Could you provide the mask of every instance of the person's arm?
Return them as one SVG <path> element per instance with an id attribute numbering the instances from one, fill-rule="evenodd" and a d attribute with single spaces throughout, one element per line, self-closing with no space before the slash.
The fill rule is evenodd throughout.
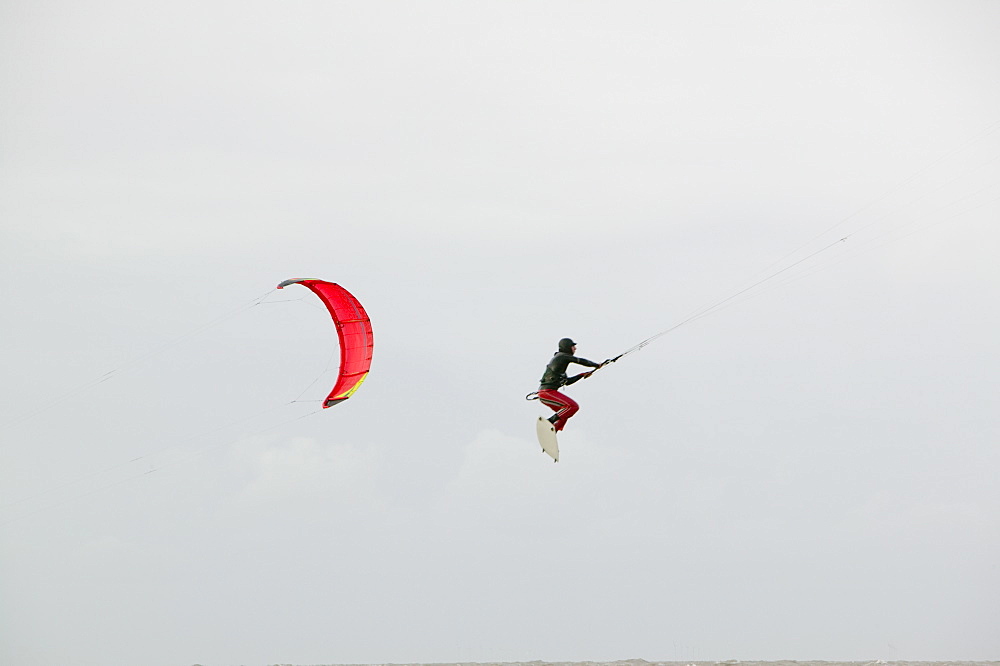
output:
<path id="1" fill-rule="evenodd" d="M 573 357 L 572 362 L 596 369 L 575 376 L 567 379 L 566 384 L 567 386 L 592 375 L 595 370 L 603 366 L 603 363 L 597 363 L 583 358 Z"/>
<path id="2" fill-rule="evenodd" d="M 587 367 L 598 368 L 604 364 L 598 363 L 584 358 L 576 357 L 572 357 L 570 362 L 582 365 Z"/>

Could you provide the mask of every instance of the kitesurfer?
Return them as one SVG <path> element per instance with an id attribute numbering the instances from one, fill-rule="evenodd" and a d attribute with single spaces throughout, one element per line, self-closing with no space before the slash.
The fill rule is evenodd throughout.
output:
<path id="1" fill-rule="evenodd" d="M 539 399 L 556 413 L 548 419 L 554 426 L 556 431 L 561 431 L 570 417 L 577 413 L 579 406 L 573 399 L 557 390 L 590 376 L 595 370 L 568 377 L 566 371 L 569 365 L 573 363 L 597 369 L 603 366 L 607 361 L 599 363 L 575 356 L 577 345 L 571 338 L 562 338 L 558 344 L 558 351 L 548 364 L 542 377 L 537 395 Z"/>

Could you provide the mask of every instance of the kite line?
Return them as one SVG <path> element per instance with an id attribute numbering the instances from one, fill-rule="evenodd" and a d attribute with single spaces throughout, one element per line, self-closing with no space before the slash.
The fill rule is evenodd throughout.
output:
<path id="1" fill-rule="evenodd" d="M 867 223 L 786 266 L 777 270 L 773 269 L 821 238 L 884 201 L 948 158 L 958 155 L 1000 129 L 1000 119 L 992 123 L 957 148 L 933 160 L 878 197 L 870 201 L 805 243 L 801 245 L 756 274 L 764 276 L 705 307 L 696 310 L 668 328 L 658 332 L 634 345 L 616 356 L 608 359 L 592 373 L 644 348 L 653 342 L 692 322 L 711 315 L 732 304 L 741 297 L 754 292 L 750 298 L 767 290 L 759 288 L 791 270 L 846 243 L 853 237 L 903 209 L 923 200 L 954 182 L 981 170 L 1000 159 L 998 155 L 931 189 L 922 191 L 917 197 L 886 212 Z M 1000 201 L 1000 197 L 995 197 L 919 227 L 901 236 L 881 243 L 874 247 L 880 247 L 946 221 L 960 217 L 995 202 Z M 948 207 L 967 201 L 999 185 L 995 182 L 947 203 Z M 836 260 L 821 267 L 812 267 L 807 271 L 777 284 L 772 284 L 768 288 L 786 284 L 833 264 Z M 914 222 L 905 222 L 892 231 L 912 226 Z M 525 397 L 533 400 L 533 393 Z M 870 245 L 877 238 L 867 241 Z"/>

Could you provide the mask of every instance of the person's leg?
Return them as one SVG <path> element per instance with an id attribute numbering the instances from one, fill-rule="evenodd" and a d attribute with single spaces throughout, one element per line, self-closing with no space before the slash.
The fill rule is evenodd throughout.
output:
<path id="1" fill-rule="evenodd" d="M 573 399 L 566 395 L 554 390 L 543 390 L 538 392 L 539 399 L 556 412 L 553 417 L 549 419 L 553 424 L 557 431 L 561 431 L 565 426 L 567 420 L 577 413 L 579 406 Z"/>

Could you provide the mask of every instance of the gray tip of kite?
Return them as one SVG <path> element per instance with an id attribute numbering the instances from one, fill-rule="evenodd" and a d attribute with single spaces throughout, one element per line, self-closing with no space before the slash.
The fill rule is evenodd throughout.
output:
<path id="1" fill-rule="evenodd" d="M 312 278 L 295 278 L 293 279 L 288 279 L 280 283 L 276 288 L 281 289 L 287 286 L 305 281 Z"/>

